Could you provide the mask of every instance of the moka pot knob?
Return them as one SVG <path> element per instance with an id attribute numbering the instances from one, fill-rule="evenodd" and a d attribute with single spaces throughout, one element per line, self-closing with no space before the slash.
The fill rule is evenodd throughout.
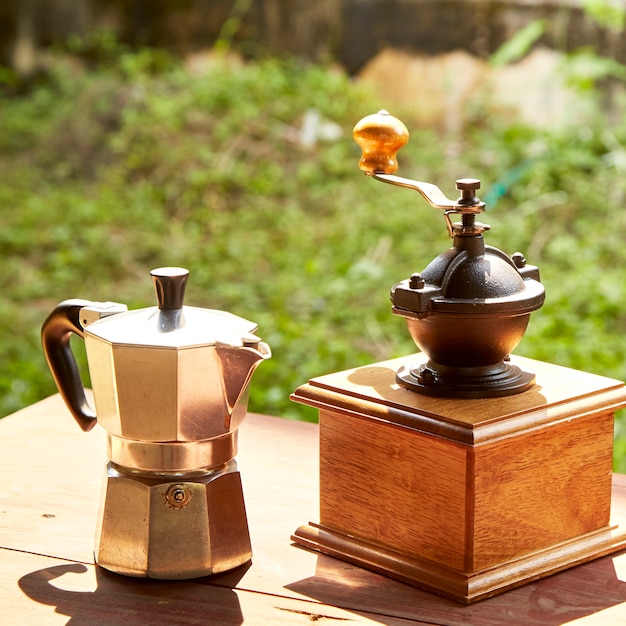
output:
<path id="1" fill-rule="evenodd" d="M 180 310 L 183 306 L 185 291 L 189 275 L 189 271 L 185 268 L 173 267 L 163 267 L 152 270 L 150 273 L 153 280 L 157 297 L 158 308 L 163 311 Z"/>

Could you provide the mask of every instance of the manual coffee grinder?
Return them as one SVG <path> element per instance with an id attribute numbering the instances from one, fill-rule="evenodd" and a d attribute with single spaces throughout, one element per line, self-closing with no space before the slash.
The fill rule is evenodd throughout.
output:
<path id="1" fill-rule="evenodd" d="M 360 120 L 353 135 L 363 152 L 359 167 L 375 180 L 418 191 L 429 204 L 443 212 L 453 245 L 419 271 L 391 287 L 392 312 L 403 317 L 420 353 L 312 379 L 294 392 L 291 399 L 320 409 L 320 521 L 299 527 L 292 538 L 296 544 L 328 554 L 464 603 L 470 603 L 626 547 L 626 520 L 617 525 L 618 510 L 611 519 L 613 428 L 614 412 L 626 405 L 626 389 L 623 382 L 511 355 L 524 335 L 531 313 L 541 307 L 545 296 L 537 268 L 527 264 L 520 252 L 509 256 L 483 242 L 488 226 L 476 220 L 486 207 L 476 195 L 480 181 L 468 178 L 457 181 L 460 197 L 450 201 L 437 186 L 396 176 L 396 152 L 408 141 L 408 131 L 402 122 L 383 111 Z"/>
<path id="2" fill-rule="evenodd" d="M 129 312 L 124 304 L 69 300 L 58 305 L 44 322 L 42 332 L 44 352 L 58 388 L 69 409 L 83 430 L 90 430 L 98 421 L 107 431 L 108 460 L 97 535 L 96 560 L 104 568 L 124 575 L 165 579 L 193 578 L 230 570 L 251 560 L 251 548 L 241 481 L 236 462 L 238 428 L 246 416 L 249 382 L 259 362 L 270 357 L 270 348 L 255 335 L 256 324 L 226 312 L 182 305 L 189 271 L 181 268 L 161 268 L 151 271 L 159 305 Z M 69 341 L 72 333 L 84 339 L 96 410 L 90 409 Z"/>

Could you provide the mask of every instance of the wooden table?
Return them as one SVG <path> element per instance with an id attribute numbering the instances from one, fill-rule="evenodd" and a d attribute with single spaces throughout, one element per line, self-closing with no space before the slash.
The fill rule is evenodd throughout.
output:
<path id="1" fill-rule="evenodd" d="M 318 429 L 316 425 L 251 414 L 240 430 L 239 466 L 242 476 L 254 555 L 252 565 L 222 575 L 178 583 L 127 578 L 109 573 L 93 565 L 93 546 L 105 457 L 105 433 L 99 426 L 86 435 L 78 429 L 58 396 L 54 396 L 0 421 L 0 625 L 22 626 L 55 624 L 90 625 L 167 625 L 310 624 L 382 624 L 390 626 L 416 624 L 460 625 L 527 624 L 557 625 L 570 622 L 607 625 L 626 623 L 626 553 L 605 557 L 470 606 L 463 606 L 348 564 L 293 546 L 289 537 L 299 525 L 318 518 Z M 626 512 L 626 477 L 615 476 L 613 505 L 621 515 Z"/>

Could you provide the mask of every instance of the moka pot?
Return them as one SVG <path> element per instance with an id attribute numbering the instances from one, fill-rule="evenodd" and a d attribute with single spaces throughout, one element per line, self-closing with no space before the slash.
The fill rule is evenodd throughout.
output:
<path id="1" fill-rule="evenodd" d="M 271 355 L 269 347 L 255 335 L 256 324 L 226 312 L 182 305 L 188 276 L 187 269 L 166 267 L 151 271 L 159 306 L 129 311 L 125 305 L 66 299 L 53 310 L 42 326 L 42 341 L 46 358 L 60 393 L 82 430 L 88 431 L 98 422 L 107 432 L 108 460 L 96 544 L 96 563 L 109 570 L 131 576 L 170 579 L 194 578 L 231 569 L 251 560 L 251 549 L 243 493 L 236 461 L 238 429 L 246 415 L 249 383 L 258 364 Z M 89 406 L 70 344 L 72 334 L 84 339 L 96 411 Z"/>

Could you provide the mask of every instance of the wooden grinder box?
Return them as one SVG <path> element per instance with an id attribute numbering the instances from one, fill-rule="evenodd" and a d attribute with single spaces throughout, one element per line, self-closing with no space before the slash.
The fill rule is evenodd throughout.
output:
<path id="1" fill-rule="evenodd" d="M 401 365 L 415 362 L 415 355 L 316 378 L 296 390 L 291 399 L 320 409 L 320 521 L 300 527 L 292 538 L 298 544 L 343 559 L 467 604 L 619 549 L 626 546 L 626 519 L 620 527 L 611 517 L 613 430 L 614 412 L 626 405 L 626 389 L 622 382 L 558 366 L 516 357 L 511 361 L 537 374 L 537 384 L 527 392 L 502 398 L 474 399 L 433 398 L 398 387 L 394 375 Z"/>

